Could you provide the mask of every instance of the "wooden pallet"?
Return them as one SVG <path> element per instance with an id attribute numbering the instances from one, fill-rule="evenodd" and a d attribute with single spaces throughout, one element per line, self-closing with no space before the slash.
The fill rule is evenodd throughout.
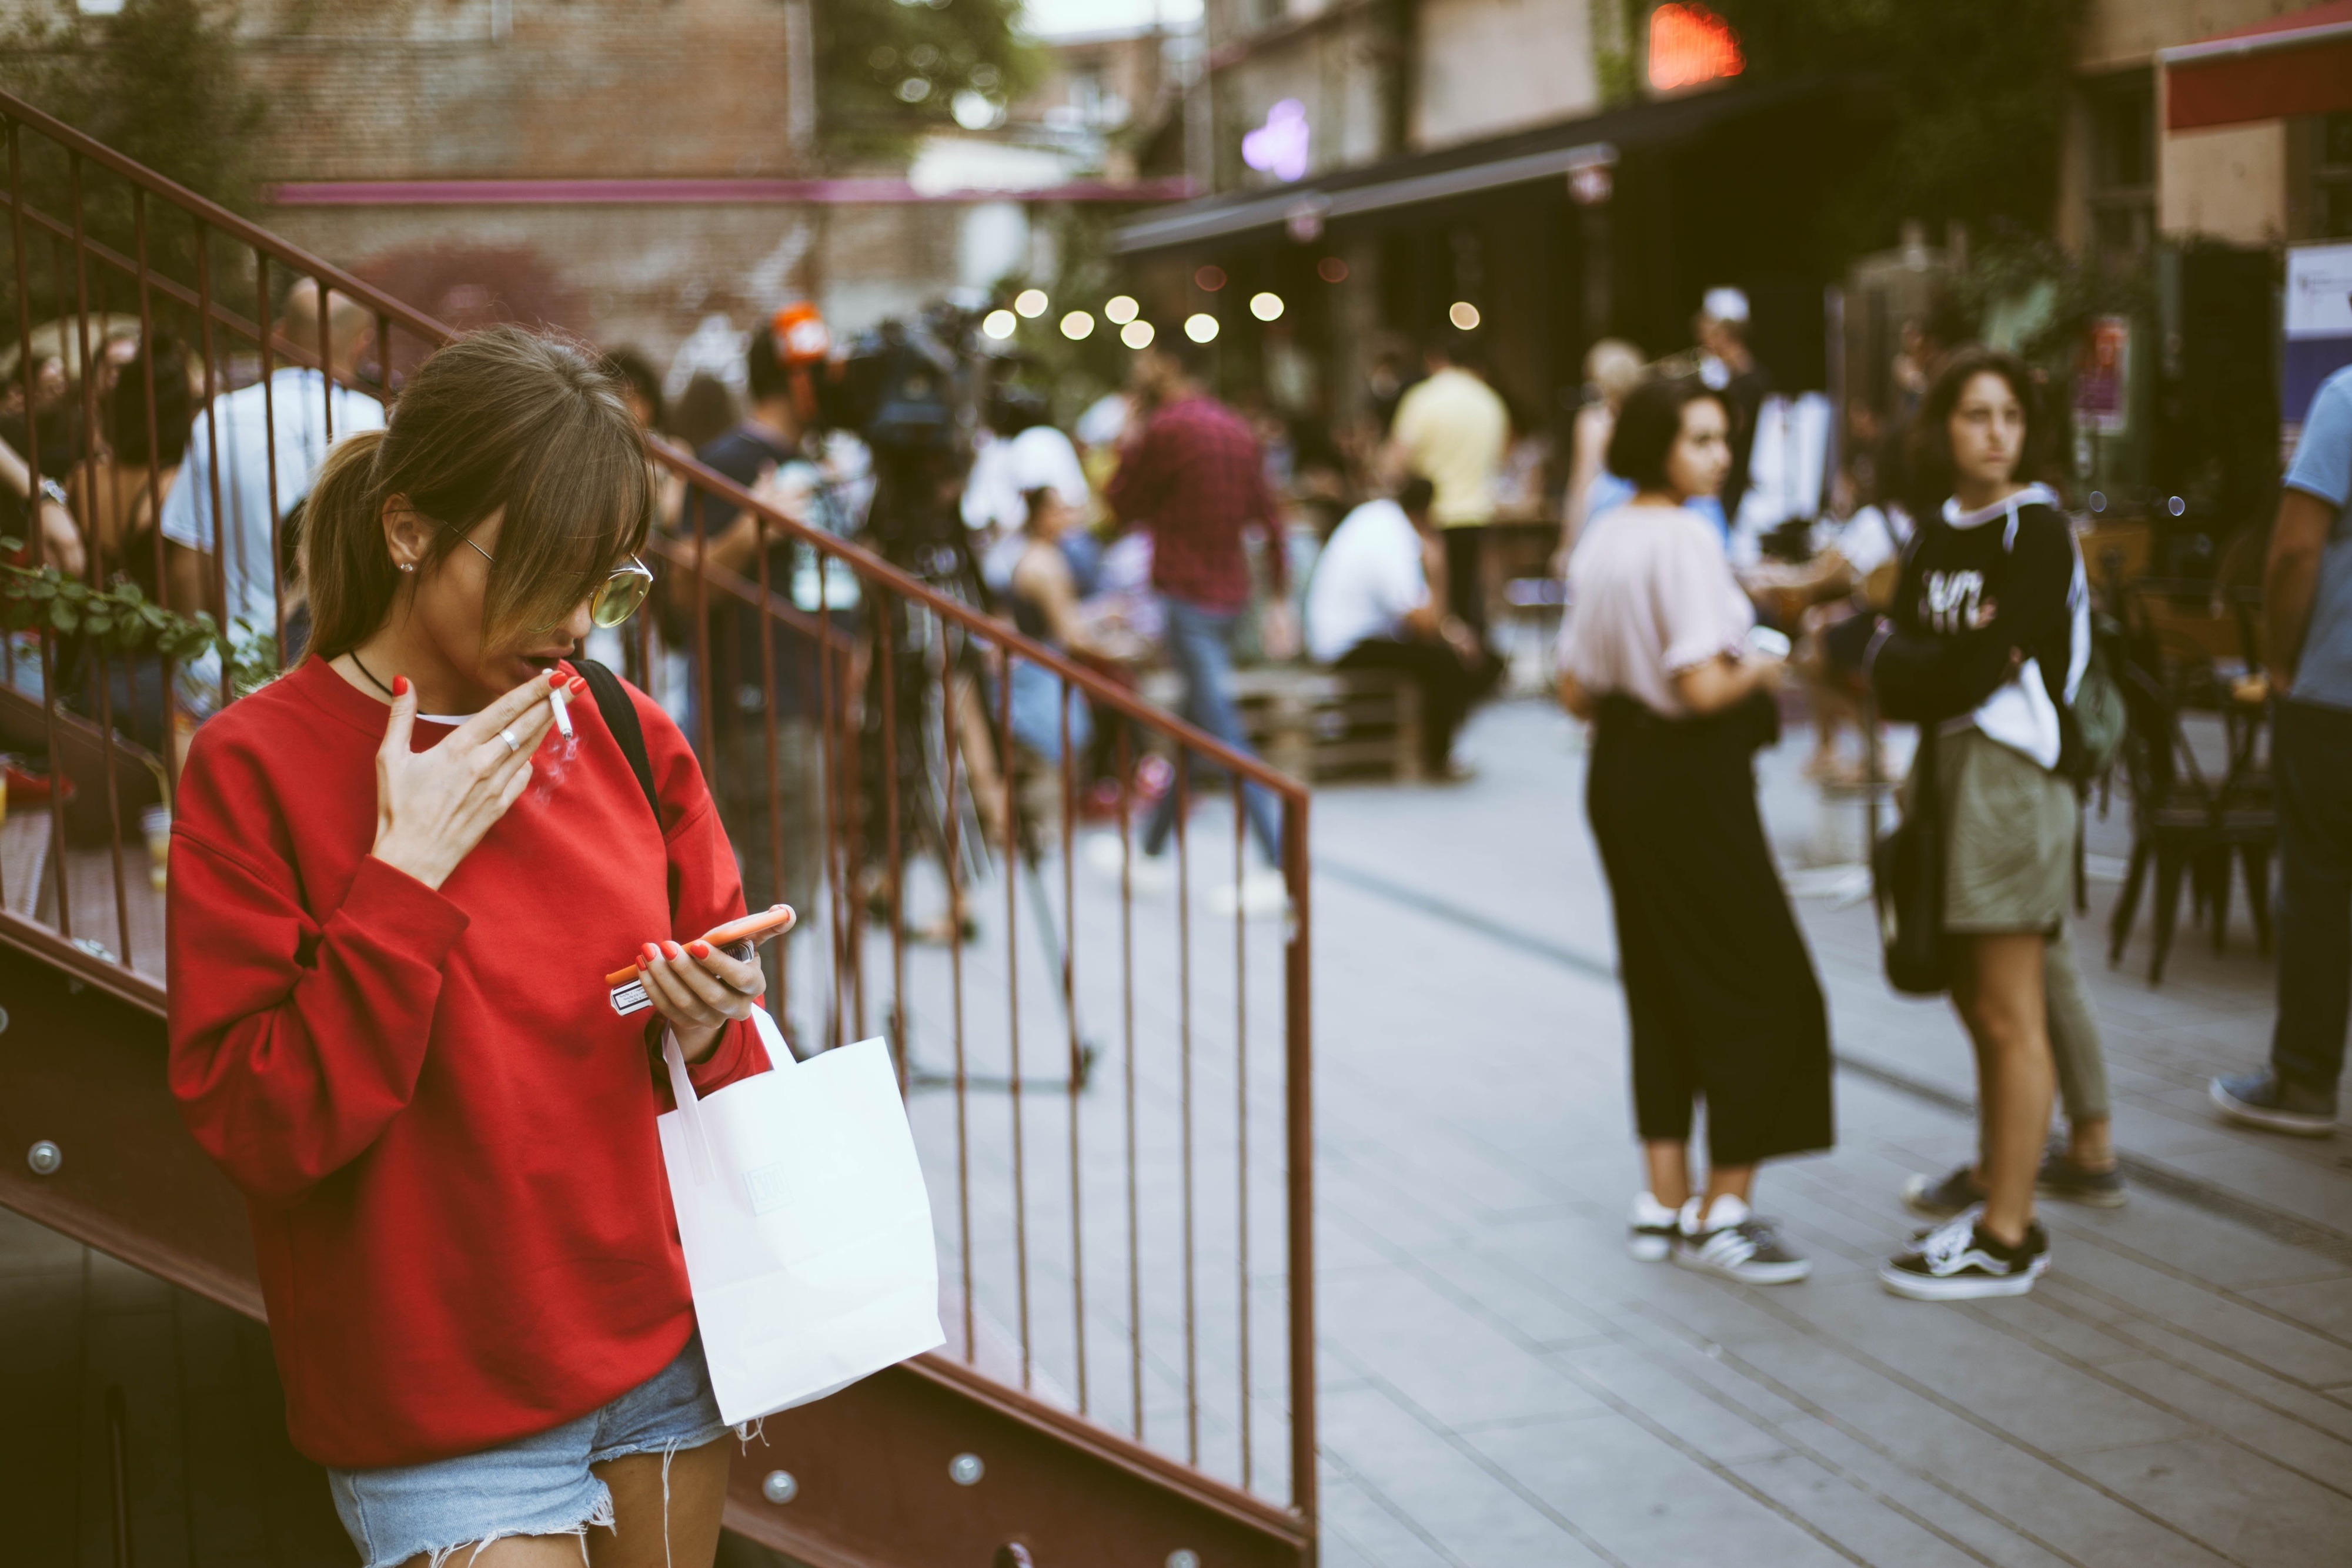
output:
<path id="1" fill-rule="evenodd" d="M 1343 779 L 1382 778 L 1412 782 L 1423 779 L 1421 697 L 1418 686 L 1392 673 L 1379 671 L 1336 671 L 1270 664 L 1234 672 L 1234 697 L 1249 743 L 1269 764 L 1310 784 Z M 1174 709 L 1181 699 L 1181 682 L 1172 671 L 1150 672 L 1140 684 L 1147 699 Z"/>

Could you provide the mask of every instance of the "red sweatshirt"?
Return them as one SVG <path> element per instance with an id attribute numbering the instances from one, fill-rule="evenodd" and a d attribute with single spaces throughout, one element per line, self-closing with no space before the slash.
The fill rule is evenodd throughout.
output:
<path id="1" fill-rule="evenodd" d="M 653 938 L 688 939 L 743 911 L 736 862 L 695 758 L 667 715 L 633 689 L 663 808 L 658 833 L 640 787 L 592 701 L 572 704 L 574 743 L 550 730 L 527 791 L 436 891 L 373 858 L 377 789 L 374 762 L 389 711 L 314 657 L 201 728 L 181 780 L 169 873 L 170 1083 L 194 1136 L 246 1194 L 292 1439 L 312 1459 L 340 1469 L 400 1465 L 479 1450 L 580 1416 L 652 1376 L 681 1352 L 695 1324 L 654 1122 L 669 1100 L 648 1069 L 645 1017 L 615 1017 L 601 978 Z M 769 1066 L 755 1030 L 733 1025 L 692 1078 L 706 1092 Z M 449 727 L 418 721 L 413 744 L 425 749 Z"/>

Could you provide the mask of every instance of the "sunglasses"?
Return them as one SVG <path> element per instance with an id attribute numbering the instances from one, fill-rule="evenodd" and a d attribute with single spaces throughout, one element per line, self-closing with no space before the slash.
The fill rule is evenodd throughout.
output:
<path id="1" fill-rule="evenodd" d="M 610 629 L 625 623 L 643 603 L 654 584 L 653 573 L 635 556 L 600 579 L 590 576 L 582 577 L 583 595 L 589 599 L 592 621 L 597 627 Z M 469 538 L 461 534 L 461 540 L 493 565 L 496 558 Z M 530 628 L 534 634 L 551 630 L 556 622 L 547 626 Z"/>

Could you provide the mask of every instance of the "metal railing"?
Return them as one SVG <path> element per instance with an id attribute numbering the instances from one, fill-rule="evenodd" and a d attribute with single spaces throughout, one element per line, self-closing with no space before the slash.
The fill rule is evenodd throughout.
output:
<path id="1" fill-rule="evenodd" d="M 685 486 L 677 529 L 656 538 L 675 645 L 641 613 L 619 652 L 625 674 L 672 696 L 740 844 L 753 843 L 746 881 L 809 885 L 800 934 L 769 955 L 772 1003 L 808 1050 L 884 1030 L 897 1051 L 940 1221 L 948 1356 L 1276 1506 L 1312 1533 L 1316 1511 L 1310 1222 L 1307 792 L 1298 784 L 856 542 L 808 524 L 677 452 L 656 445 L 652 459 Z M 0 431 L 29 470 L 25 566 L 53 565 L 40 527 L 42 480 L 60 478 L 88 558 L 76 581 L 92 594 L 0 650 L 0 750 L 27 753 L 50 794 L 0 819 L 0 937 L 160 1012 L 164 829 L 185 734 L 300 635 L 300 583 L 284 549 L 280 443 L 298 423 L 281 400 L 317 397 L 320 436 L 334 428 L 339 391 L 384 397 L 393 365 L 451 335 L 436 321 L 4 93 L 11 290 L 0 328 L 16 335 L 18 370 L 0 395 Z M 240 628 L 234 657 L 183 657 L 121 632 L 148 604 L 184 618 L 189 564 L 159 529 L 174 397 L 157 368 L 167 336 L 184 345 L 204 455 L 202 585 L 225 615 L 260 570 L 273 590 L 271 624 Z M 1138 891 L 1138 762 L 1148 750 L 1169 755 L 1177 800 L 1172 887 L 1160 899 Z M 232 520 L 257 467 L 231 450 L 223 399 L 259 387 L 270 559 L 242 559 Z M 1286 910 L 1252 916 L 1244 849 L 1244 786 L 1269 791 L 1279 810 Z M 1071 744 L 1076 698 L 1099 721 L 1115 791 L 1091 865 L 1080 866 L 1086 765 Z M 1043 670 L 1058 697 L 1059 758 L 1028 763 L 1013 731 L 1013 670 Z M 708 560 L 719 512 L 755 518 L 755 570 L 739 576 Z M 373 322 L 358 365 L 338 342 L 328 290 L 360 304 Z M 318 322 L 289 336 L 271 302 L 299 278 L 319 288 Z M 773 560 L 813 562 L 815 583 L 774 580 Z M 816 850 L 815 875 L 792 865 L 796 826 Z M 51 606 L 78 597 L 56 580 L 29 590 Z M 910 912 L 928 899 L 940 917 L 923 930 Z"/>

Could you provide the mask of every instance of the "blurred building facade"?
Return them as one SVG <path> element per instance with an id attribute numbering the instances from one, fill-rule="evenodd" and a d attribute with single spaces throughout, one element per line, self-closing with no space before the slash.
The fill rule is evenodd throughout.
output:
<path id="1" fill-rule="evenodd" d="M 2084 12 L 2077 59 L 2080 86 L 2069 125 L 2058 233 L 2071 249 L 2113 255 L 2144 251 L 2160 239 L 2207 240 L 2257 246 L 2352 235 L 2352 5 L 2296 0 L 2093 0 Z M 2217 93 L 2183 78 L 2219 68 L 2236 76 Z"/>
<path id="2" fill-rule="evenodd" d="M 247 0 L 236 16 L 244 68 L 272 100 L 263 221 L 306 248 L 414 296 L 412 303 L 461 325 L 503 312 L 546 319 L 605 343 L 634 342 L 656 356 L 725 360 L 739 331 L 792 298 L 812 298 L 845 332 L 1041 265 L 1042 212 L 1058 202 L 1139 202 L 1184 193 L 1181 182 L 1138 183 L 1124 132 L 1179 96 L 1165 78 L 1192 35 L 1156 28 L 1085 38 L 1055 57 L 1041 89 L 988 123 L 928 138 L 907 165 L 830 170 L 820 154 L 808 0 L 385 0 L 362 6 L 320 6 L 308 0 Z"/>
<path id="3" fill-rule="evenodd" d="M 1822 291 L 1835 266 L 1790 240 L 1848 165 L 1874 111 L 1866 94 L 1841 82 L 1753 85 L 1742 81 L 1736 42 L 1703 7 L 1667 5 L 1655 13 L 1590 0 L 1433 0 L 1412 7 L 1271 0 L 1210 0 L 1206 9 L 1212 196 L 1129 219 L 1113 243 L 1139 282 L 1147 308 L 1171 321 L 1200 310 L 1218 316 L 1233 351 L 1288 412 L 1349 421 L 1372 404 L 1381 360 L 1413 360 L 1420 343 L 1461 320 L 1483 321 L 1498 385 L 1524 432 L 1556 433 L 1580 399 L 1582 353 L 1598 337 L 1626 335 L 1654 353 L 1683 348 L 1705 288 L 1738 283 L 1756 299 L 1759 349 L 1785 382 L 1816 387 L 1824 378 Z M 1262 324 L 1246 306 L 1261 291 L 1284 301 L 1279 319 Z"/>

